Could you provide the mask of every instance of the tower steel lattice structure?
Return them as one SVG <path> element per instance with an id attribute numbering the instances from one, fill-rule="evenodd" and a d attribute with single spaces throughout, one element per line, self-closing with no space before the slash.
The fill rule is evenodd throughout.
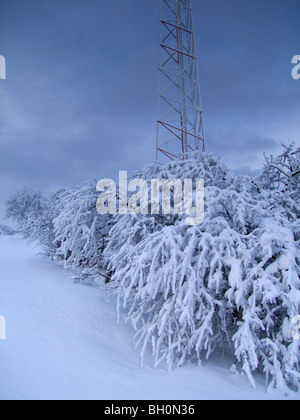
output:
<path id="1" fill-rule="evenodd" d="M 161 0 L 161 27 L 159 77 L 159 105 L 157 127 L 157 160 L 160 153 L 173 160 L 192 151 L 200 150 L 205 151 L 205 145 L 202 109 L 194 31 L 191 0 Z"/>

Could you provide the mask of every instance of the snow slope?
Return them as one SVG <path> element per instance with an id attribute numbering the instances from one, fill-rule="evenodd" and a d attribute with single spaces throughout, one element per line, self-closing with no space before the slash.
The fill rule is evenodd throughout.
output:
<path id="1" fill-rule="evenodd" d="M 229 369 L 232 363 L 231 358 L 220 356 L 204 363 L 202 368 L 190 365 L 171 372 L 162 369 L 153 369 L 151 355 L 146 355 L 144 367 L 139 367 L 139 351 L 135 349 L 133 338 L 134 332 L 130 325 L 116 322 L 116 300 L 105 291 L 73 283 L 68 277 L 68 273 L 59 266 L 38 254 L 38 250 L 17 237 L 10 237 L 0 235 L 0 315 L 5 316 L 7 327 L 7 340 L 0 340 L 0 399 L 114 399 L 156 399 L 160 400 L 171 399 L 177 400 L 206 399 L 300 399 L 300 394 L 291 393 L 288 398 L 278 393 L 266 394 L 263 378 L 257 377 L 257 389 L 253 390 L 246 378 L 230 373 Z"/>

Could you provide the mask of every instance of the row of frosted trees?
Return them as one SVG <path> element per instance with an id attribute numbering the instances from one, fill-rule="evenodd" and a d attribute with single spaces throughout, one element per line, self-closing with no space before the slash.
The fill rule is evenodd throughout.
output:
<path id="1" fill-rule="evenodd" d="M 300 150 L 291 145 L 280 156 L 266 158 L 266 166 L 259 177 L 233 176 L 228 169 L 211 155 L 200 154 L 190 159 L 166 164 L 152 163 L 135 175 L 151 184 L 151 179 L 205 179 L 205 220 L 201 226 L 187 226 L 183 215 L 138 215 L 100 216 L 96 210 L 97 193 L 95 184 L 91 183 L 68 190 L 59 190 L 46 199 L 38 192 L 21 191 L 7 202 L 7 216 L 17 221 L 24 236 L 39 241 L 50 257 L 63 260 L 67 266 L 75 267 L 80 271 L 82 279 L 93 279 L 103 276 L 110 289 L 117 293 L 119 309 L 125 308 L 129 319 L 136 330 L 136 339 L 141 349 L 141 360 L 147 349 L 152 348 L 155 364 L 166 363 L 170 368 L 183 365 L 187 359 L 198 362 L 221 349 L 232 349 L 234 368 L 246 375 L 255 387 L 253 372 L 264 372 L 269 387 L 278 388 L 286 392 L 288 388 L 296 389 L 300 382 L 300 353 L 299 342 L 296 338 L 294 321 L 300 312 Z"/>

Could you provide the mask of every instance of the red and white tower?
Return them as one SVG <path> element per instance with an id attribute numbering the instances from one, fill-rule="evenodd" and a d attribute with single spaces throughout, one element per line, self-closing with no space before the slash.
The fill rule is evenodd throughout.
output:
<path id="1" fill-rule="evenodd" d="M 161 26 L 160 59 L 159 71 L 160 75 L 159 88 L 159 106 L 157 126 L 157 160 L 160 153 L 173 160 L 187 153 L 197 150 L 205 151 L 205 145 L 202 110 L 196 50 L 195 43 L 191 0 L 161 0 Z"/>

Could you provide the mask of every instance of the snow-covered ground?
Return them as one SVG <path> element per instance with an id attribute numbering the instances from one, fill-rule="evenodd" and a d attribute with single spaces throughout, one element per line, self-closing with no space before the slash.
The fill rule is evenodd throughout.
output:
<path id="1" fill-rule="evenodd" d="M 246 378 L 230 373 L 229 369 L 233 361 L 228 357 L 216 356 L 200 368 L 193 365 L 189 365 L 171 372 L 163 369 L 153 369 L 150 352 L 147 356 L 143 367 L 139 367 L 139 352 L 135 347 L 133 339 L 134 332 L 130 325 L 116 322 L 116 302 L 113 296 L 108 295 L 107 291 L 73 283 L 64 269 L 38 254 L 38 250 L 20 238 L 0 235 L 0 315 L 6 318 L 6 340 L 0 340 L 0 399 L 109 399 L 116 400 L 139 399 L 178 400 L 221 399 L 300 399 L 300 393 L 291 393 L 288 398 L 277 392 L 266 394 L 263 377 L 256 377 L 257 389 L 253 389 Z"/>

